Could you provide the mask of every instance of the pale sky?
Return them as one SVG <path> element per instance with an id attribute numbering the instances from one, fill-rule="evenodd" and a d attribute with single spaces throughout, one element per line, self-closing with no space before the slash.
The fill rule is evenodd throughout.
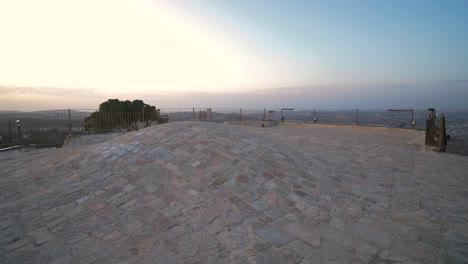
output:
<path id="1" fill-rule="evenodd" d="M 438 103 L 461 108 L 468 99 L 468 34 L 467 1 L 351 1 L 206 0 L 0 0 L 0 110 L 10 109 L 93 108 L 108 98 L 131 99 L 141 98 L 156 106 L 175 107 L 221 106 L 260 107 L 275 104 L 281 105 L 282 99 L 289 98 L 288 104 L 307 105 L 304 96 L 308 96 L 312 108 L 319 103 L 334 108 L 355 106 L 365 108 L 373 106 L 377 100 L 389 105 L 426 108 Z M 449 95 L 444 102 L 436 101 L 445 88 Z M 405 101 L 409 93 L 413 99 Z"/>

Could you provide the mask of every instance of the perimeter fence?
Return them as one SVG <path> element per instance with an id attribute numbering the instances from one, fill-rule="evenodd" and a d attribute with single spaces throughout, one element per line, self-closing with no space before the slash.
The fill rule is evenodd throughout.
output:
<path id="1" fill-rule="evenodd" d="M 66 136 L 73 134 L 90 134 L 114 132 L 121 132 L 135 130 L 157 123 L 162 123 L 167 122 L 167 118 L 162 117 L 159 111 L 154 112 L 109 112 L 105 113 L 94 110 L 85 109 L 75 110 L 68 109 L 64 110 L 58 110 L 27 112 L 12 112 L 0 113 L 0 149 L 8 147 L 23 145 L 61 146 Z"/>
<path id="2" fill-rule="evenodd" d="M 425 129 L 426 110 L 399 109 L 381 110 L 361 110 L 357 109 L 347 110 L 291 109 L 292 108 L 275 109 L 227 108 L 182 108 L 180 109 L 161 109 L 161 115 L 168 117 L 169 122 L 194 120 L 199 121 L 207 121 L 220 123 L 225 122 L 256 122 L 260 124 L 264 121 L 283 121 L 301 123 L 336 124 L 393 127 Z"/>
<path id="3" fill-rule="evenodd" d="M 248 125 L 261 126 L 267 123 L 284 121 L 285 122 L 371 126 L 392 127 L 424 129 L 426 124 L 427 110 L 400 109 L 378 110 L 366 110 L 354 109 L 346 110 L 300 109 L 284 108 L 280 109 L 238 108 L 165 108 L 152 112 L 113 112 L 103 113 L 93 109 L 73 109 L 27 112 L 6 112 L 0 113 L 0 148 L 17 145 L 35 144 L 40 145 L 61 144 L 66 135 L 73 134 L 85 134 L 115 132 L 129 131 L 159 123 L 185 121 L 201 121 L 221 123 L 239 123 Z"/>

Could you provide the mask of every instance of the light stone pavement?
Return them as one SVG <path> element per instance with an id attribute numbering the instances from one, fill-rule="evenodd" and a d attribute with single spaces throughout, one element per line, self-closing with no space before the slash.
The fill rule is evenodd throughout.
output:
<path id="1" fill-rule="evenodd" d="M 28 154 L 0 161 L 0 263 L 468 263 L 468 157 L 424 151 L 424 132 L 412 130 L 357 128 L 319 125 L 301 126 L 249 127 L 198 122 L 179 122 L 152 127 L 123 135 L 105 142 L 76 149 L 69 147 Z"/>

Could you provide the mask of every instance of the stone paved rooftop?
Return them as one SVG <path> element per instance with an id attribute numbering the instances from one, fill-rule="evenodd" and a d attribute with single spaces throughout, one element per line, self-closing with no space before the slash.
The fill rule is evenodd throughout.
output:
<path id="1" fill-rule="evenodd" d="M 331 126 L 281 126 L 262 128 L 195 122 L 181 122 L 152 127 L 117 137 L 106 142 L 76 149 L 68 147 L 0 159 L 0 263 L 468 263 L 468 157 L 424 151 L 424 132 L 410 130 L 358 128 Z"/>

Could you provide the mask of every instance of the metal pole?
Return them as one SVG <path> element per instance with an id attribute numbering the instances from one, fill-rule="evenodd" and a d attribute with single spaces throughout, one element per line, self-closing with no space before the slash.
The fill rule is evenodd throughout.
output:
<path id="1" fill-rule="evenodd" d="M 113 131 L 117 126 L 116 122 L 117 122 L 116 118 L 116 114 L 115 112 L 111 112 L 111 120 L 112 118 L 111 127 Z"/>
<path id="2" fill-rule="evenodd" d="M 144 113 L 144 106 L 142 109 L 142 122 L 144 126 L 145 127 L 146 127 Z"/>
<path id="3" fill-rule="evenodd" d="M 70 109 L 68 109 L 68 113 L 69 125 L 69 135 L 71 135 L 72 126 L 71 117 L 71 113 Z"/>
<path id="4" fill-rule="evenodd" d="M 105 129 L 104 126 L 104 112 L 100 112 L 99 115 L 100 115 L 99 120 L 99 130 L 100 128 L 102 133 L 104 129 Z"/>
<path id="5" fill-rule="evenodd" d="M 18 123 L 17 126 L 18 133 L 19 139 L 19 143 L 21 146 L 22 142 L 22 137 L 21 128 L 21 124 L 18 120 L 17 122 Z"/>
<path id="6" fill-rule="evenodd" d="M 411 124 L 412 128 L 415 128 L 416 127 L 415 123 L 414 114 L 414 108 L 412 111 L 412 120 Z"/>
<path id="7" fill-rule="evenodd" d="M 135 124 L 135 128 L 138 129 L 139 129 L 138 124 L 138 112 L 133 112 L 133 119 Z"/>
<path id="8" fill-rule="evenodd" d="M 129 130 L 130 126 L 130 112 L 123 112 L 122 114 L 125 121 L 126 126 L 126 130 Z"/>
<path id="9" fill-rule="evenodd" d="M 196 120 L 194 119 L 195 117 L 195 111 L 193 107 L 192 117 L 192 121 Z"/>
<path id="10" fill-rule="evenodd" d="M 266 116 L 266 110 L 264 109 L 263 113 L 263 117 L 262 121 L 265 121 L 265 116 L 266 118 L 265 114 Z"/>
<path id="11" fill-rule="evenodd" d="M 356 109 L 355 120 L 355 125 L 358 125 L 358 109 Z"/>
<path id="12" fill-rule="evenodd" d="M 316 110 L 315 108 L 313 114 L 314 112 L 313 120 L 315 124 L 317 121 L 316 114 Z"/>
<path id="13" fill-rule="evenodd" d="M 240 108 L 240 113 L 239 122 L 242 122 L 242 108 Z"/>
<path id="14" fill-rule="evenodd" d="M 13 146 L 13 141 L 11 127 L 11 120 L 8 120 L 9 134 L 10 141 L 10 145 Z"/>

